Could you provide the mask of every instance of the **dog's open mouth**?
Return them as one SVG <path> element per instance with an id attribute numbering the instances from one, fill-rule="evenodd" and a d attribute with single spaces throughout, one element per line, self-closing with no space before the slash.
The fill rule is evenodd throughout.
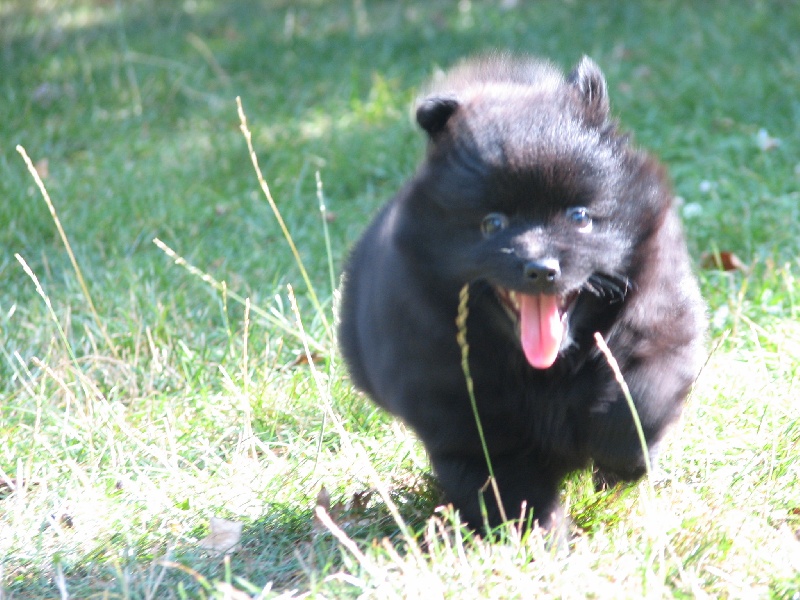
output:
<path id="1" fill-rule="evenodd" d="M 546 369 L 554 364 L 566 333 L 568 312 L 578 293 L 561 296 L 540 294 L 531 295 L 495 287 L 498 296 L 507 311 L 517 323 L 522 349 L 529 364 L 536 369 Z"/>

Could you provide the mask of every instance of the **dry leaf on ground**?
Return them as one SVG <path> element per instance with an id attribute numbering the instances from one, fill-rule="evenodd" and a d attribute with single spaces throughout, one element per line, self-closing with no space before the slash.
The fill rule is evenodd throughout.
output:
<path id="1" fill-rule="evenodd" d="M 746 264 L 735 254 L 729 251 L 724 251 L 717 253 L 706 253 L 701 256 L 701 264 L 704 269 L 710 270 L 714 269 L 728 271 L 737 271 L 747 272 L 748 268 Z"/>
<path id="2" fill-rule="evenodd" d="M 217 553 L 223 553 L 228 554 L 234 552 L 238 549 L 240 539 L 243 526 L 241 522 L 232 521 L 215 517 L 210 518 L 210 534 L 199 542 L 200 547 Z"/>

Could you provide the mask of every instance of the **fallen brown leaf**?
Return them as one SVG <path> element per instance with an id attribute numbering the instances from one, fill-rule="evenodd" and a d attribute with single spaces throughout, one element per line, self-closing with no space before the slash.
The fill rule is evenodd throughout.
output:
<path id="1" fill-rule="evenodd" d="M 213 552 L 220 553 L 229 554 L 238 550 L 243 524 L 240 522 L 232 521 L 216 517 L 210 518 L 210 534 L 199 542 L 200 547 Z"/>
<path id="2" fill-rule="evenodd" d="M 374 490 L 367 490 L 356 492 L 346 501 L 337 501 L 332 504 L 330 494 L 323 485 L 316 499 L 316 507 L 322 508 L 332 521 L 339 523 L 341 527 L 348 528 L 354 525 L 364 525 L 368 521 L 364 518 L 368 504 L 374 494 Z M 319 519 L 315 511 L 313 526 L 316 533 L 327 529 Z"/>
<path id="3" fill-rule="evenodd" d="M 309 358 L 308 354 L 302 353 L 304 354 L 298 354 L 294 360 L 289 363 L 289 366 L 293 367 L 298 366 L 309 364 Z M 322 355 L 318 353 L 311 353 L 310 357 L 314 364 L 316 364 L 322 361 Z"/>
<path id="4" fill-rule="evenodd" d="M 726 271 L 734 271 L 736 270 L 744 272 L 748 270 L 747 266 L 735 253 L 728 251 L 723 251 L 718 253 L 704 253 L 701 258 L 701 265 L 703 269 L 712 270 L 714 269 Z"/>

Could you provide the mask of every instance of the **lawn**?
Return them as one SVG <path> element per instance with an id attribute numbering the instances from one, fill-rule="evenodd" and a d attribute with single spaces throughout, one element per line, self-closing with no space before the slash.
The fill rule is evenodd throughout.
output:
<path id="1" fill-rule="evenodd" d="M 794 1 L 709 2 L 431 1 L 3 0 L 0 11 L 0 598 L 376 598 L 685 597 L 800 598 L 800 159 L 800 4 Z M 352 388 L 333 341 L 337 277 L 345 254 L 374 211 L 411 175 L 425 147 L 409 116 L 414 97 L 426 77 L 466 55 L 497 48 L 547 56 L 566 70 L 588 53 L 606 73 L 614 115 L 669 167 L 711 321 L 709 359 L 692 392 L 684 418 L 670 435 L 655 479 L 629 488 L 595 493 L 587 473 L 566 482 L 563 497 L 576 528 L 568 552 L 551 549 L 538 532 L 521 536 L 507 529 L 488 541 L 464 531 L 440 500 L 424 451 L 412 434 Z M 261 186 L 248 149 L 242 117 L 265 182 Z"/>

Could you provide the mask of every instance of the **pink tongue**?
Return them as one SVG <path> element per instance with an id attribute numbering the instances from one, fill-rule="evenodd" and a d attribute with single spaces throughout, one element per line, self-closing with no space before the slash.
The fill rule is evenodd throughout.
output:
<path id="1" fill-rule="evenodd" d="M 538 369 L 544 369 L 550 367 L 555 361 L 562 341 L 563 329 L 556 296 L 544 295 L 529 295 L 519 294 L 521 342 L 525 356 L 531 366 Z"/>

